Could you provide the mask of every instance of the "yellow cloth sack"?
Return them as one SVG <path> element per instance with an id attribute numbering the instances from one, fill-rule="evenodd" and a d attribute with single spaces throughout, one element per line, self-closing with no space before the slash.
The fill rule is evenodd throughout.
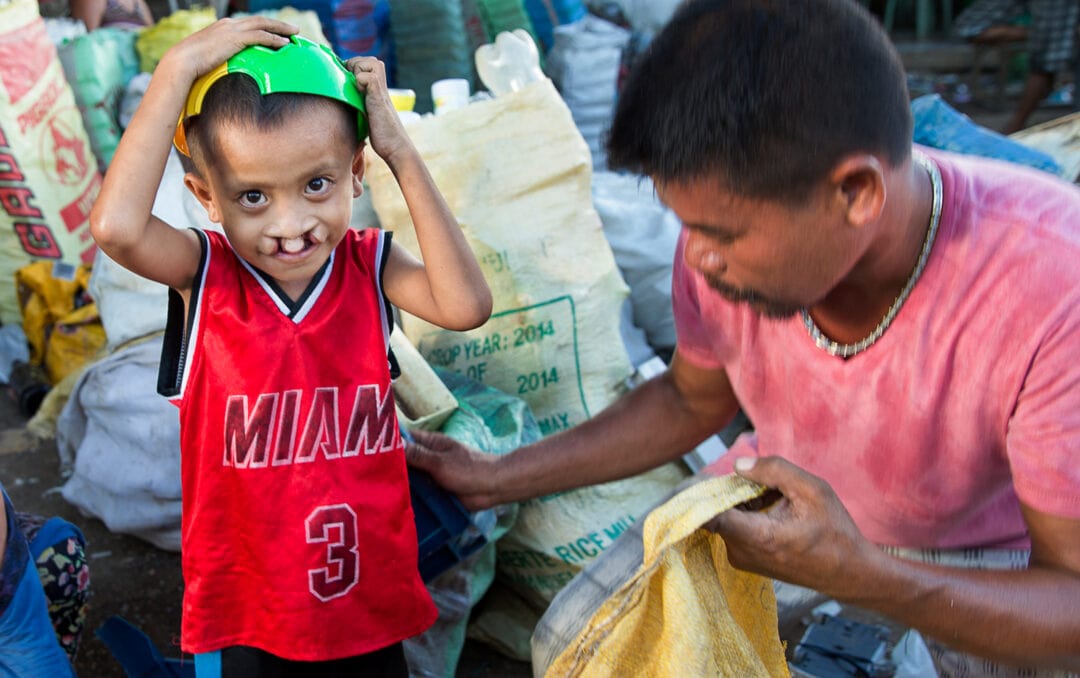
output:
<path id="1" fill-rule="evenodd" d="M 105 344 L 105 334 L 96 306 L 86 293 L 92 268 L 84 264 L 76 267 L 62 262 L 38 261 L 22 267 L 15 272 L 15 281 L 24 330 L 28 342 L 30 363 L 44 366 L 51 382 L 55 384 L 67 375 L 95 357 Z"/>
<path id="2" fill-rule="evenodd" d="M 554 659 L 544 676 L 589 678 L 635 676 L 682 678 L 686 676 L 790 676 L 778 634 L 776 605 L 771 579 L 731 568 L 722 537 L 699 528 L 720 512 L 759 495 L 764 488 L 734 475 L 697 482 L 651 512 L 643 525 L 644 559 L 636 573 L 598 608 L 573 641 Z"/>
<path id="3" fill-rule="evenodd" d="M 201 7 L 192 9 L 181 9 L 173 12 L 151 26 L 141 30 L 136 40 L 135 45 L 139 60 L 139 67 L 142 72 L 153 72 L 161 58 L 168 49 L 188 36 L 214 23 L 217 17 L 214 7 Z"/>
<path id="4" fill-rule="evenodd" d="M 57 321 L 50 334 L 45 354 L 44 365 L 52 384 L 57 384 L 69 375 L 79 370 L 84 366 L 100 358 L 106 343 L 106 335 L 95 303 L 79 307 Z"/>

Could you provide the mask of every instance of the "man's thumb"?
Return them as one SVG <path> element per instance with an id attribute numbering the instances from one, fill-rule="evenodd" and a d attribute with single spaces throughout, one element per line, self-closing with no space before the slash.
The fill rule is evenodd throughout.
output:
<path id="1" fill-rule="evenodd" d="M 800 469 L 784 459 L 779 457 L 771 456 L 758 458 L 750 457 L 743 457 L 736 459 L 733 465 L 734 471 L 740 476 L 764 486 L 778 489 L 783 492 L 785 487 L 792 485 L 797 476 L 803 473 Z"/>

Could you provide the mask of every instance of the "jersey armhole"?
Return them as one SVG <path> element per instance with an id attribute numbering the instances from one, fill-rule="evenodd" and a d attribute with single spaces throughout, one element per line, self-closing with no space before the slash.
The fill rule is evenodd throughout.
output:
<path id="1" fill-rule="evenodd" d="M 380 299 L 383 306 L 383 318 L 386 341 L 389 370 L 391 380 L 398 378 L 401 373 L 399 364 L 390 346 L 389 337 L 394 328 L 393 308 L 384 291 L 383 284 L 383 277 L 386 264 L 389 259 L 393 233 L 389 231 L 382 231 L 381 249 L 379 253 L 377 276 L 377 286 Z"/>
<path id="2" fill-rule="evenodd" d="M 190 347 L 200 306 L 201 298 L 209 256 L 209 239 L 205 232 L 198 229 L 191 229 L 198 235 L 201 249 L 200 259 L 189 298 L 191 307 L 185 316 L 183 297 L 173 288 L 168 288 L 168 308 L 158 375 L 157 389 L 159 394 L 172 400 L 181 396 Z"/>

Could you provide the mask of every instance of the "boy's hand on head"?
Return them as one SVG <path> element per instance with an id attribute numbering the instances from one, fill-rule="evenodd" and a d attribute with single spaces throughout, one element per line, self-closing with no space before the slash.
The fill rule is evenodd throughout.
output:
<path id="1" fill-rule="evenodd" d="M 373 150 L 381 157 L 389 163 L 394 154 L 403 149 L 412 149 L 412 144 L 405 131 L 391 100 L 387 83 L 384 63 L 379 58 L 363 56 L 350 59 L 345 63 L 356 77 L 358 89 L 364 93 L 366 113 L 369 131 L 369 142 Z"/>
<path id="2" fill-rule="evenodd" d="M 238 19 L 224 18 L 199 31 L 190 35 L 170 49 L 161 60 L 174 67 L 189 69 L 188 74 L 192 81 L 217 67 L 246 47 L 252 45 L 261 45 L 273 48 L 281 47 L 289 42 L 289 36 L 299 32 L 298 26 L 261 16 L 250 16 Z"/>

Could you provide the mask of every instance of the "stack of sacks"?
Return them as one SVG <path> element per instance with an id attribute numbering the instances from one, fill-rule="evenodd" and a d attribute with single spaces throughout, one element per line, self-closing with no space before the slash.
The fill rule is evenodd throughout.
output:
<path id="1" fill-rule="evenodd" d="M 475 0 L 487 34 L 490 39 L 502 32 L 522 29 L 526 30 L 535 40 L 536 36 L 529 17 L 521 0 Z"/>
<path id="2" fill-rule="evenodd" d="M 395 81 L 398 86 L 413 89 L 416 93 L 415 111 L 423 113 L 432 111 L 431 84 L 435 81 L 448 78 L 463 78 L 472 80 L 473 69 L 470 45 L 466 34 L 464 17 L 461 3 L 436 0 L 416 0 L 408 3 L 392 3 L 390 9 L 397 64 Z"/>
<path id="3" fill-rule="evenodd" d="M 645 34 L 653 34 L 660 30 L 670 19 L 681 0 L 608 0 L 618 6 L 626 20 L 634 31 Z"/>
<path id="4" fill-rule="evenodd" d="M 343 59 L 361 55 L 378 57 L 388 64 L 393 62 L 393 51 L 389 32 L 390 8 L 389 0 L 251 0 L 246 4 L 251 12 L 264 14 L 271 10 L 282 10 L 281 20 L 292 21 L 284 13 L 309 12 L 317 16 L 317 23 L 320 27 L 320 34 L 325 33 L 326 40 L 317 40 L 301 29 L 301 35 L 317 41 L 330 44 L 337 55 Z"/>
<path id="5" fill-rule="evenodd" d="M 552 47 L 554 38 L 553 27 L 578 21 L 586 15 L 586 9 L 582 0 L 525 0 L 524 6 L 537 37 L 544 51 L 548 50 Z"/>
<path id="6" fill-rule="evenodd" d="M 122 132 L 119 119 L 119 106 L 129 82 L 138 72 L 138 58 L 135 48 L 136 33 L 127 29 L 103 27 L 65 42 L 58 47 L 58 54 L 67 79 L 71 85 L 100 170 L 105 171 L 114 154 Z"/>
<path id="7" fill-rule="evenodd" d="M 606 167 L 606 153 L 603 147 L 603 137 L 610 123 L 617 94 L 617 81 L 624 50 L 631 36 L 628 31 L 595 16 L 589 15 L 578 22 L 558 27 L 554 31 L 554 45 L 547 56 L 545 71 L 556 85 L 570 110 L 577 127 L 590 149 L 594 168 L 601 169 Z"/>

